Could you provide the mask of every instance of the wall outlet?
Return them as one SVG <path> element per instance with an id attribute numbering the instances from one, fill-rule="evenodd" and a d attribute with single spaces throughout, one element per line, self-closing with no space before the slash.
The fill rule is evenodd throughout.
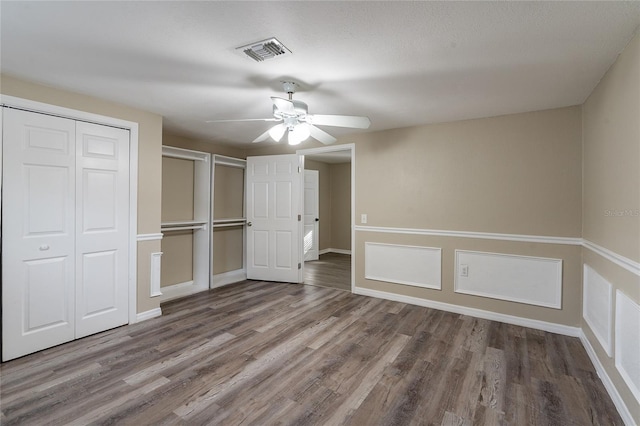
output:
<path id="1" fill-rule="evenodd" d="M 460 265 L 460 276 L 464 277 L 468 277 L 469 270 L 469 266 L 464 264 L 462 265 Z"/>
<path id="2" fill-rule="evenodd" d="M 361 222 L 362 224 L 366 224 L 367 222 L 367 214 L 361 214 Z"/>

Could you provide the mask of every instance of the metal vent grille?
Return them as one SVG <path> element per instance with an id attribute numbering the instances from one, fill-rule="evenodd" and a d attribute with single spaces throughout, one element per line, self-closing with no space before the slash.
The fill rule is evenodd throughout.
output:
<path id="1" fill-rule="evenodd" d="M 284 45 L 275 38 L 271 38 L 269 39 L 253 43 L 236 48 L 237 51 L 241 51 L 249 57 L 257 62 L 260 62 L 265 60 L 283 56 L 290 55 L 291 51 L 287 49 Z"/>

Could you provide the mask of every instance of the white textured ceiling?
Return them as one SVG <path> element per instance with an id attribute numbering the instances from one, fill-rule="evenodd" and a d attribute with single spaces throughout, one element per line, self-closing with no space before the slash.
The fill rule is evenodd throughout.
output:
<path id="1" fill-rule="evenodd" d="M 1 28 L 1 71 L 9 75 L 134 106 L 163 115 L 166 129 L 173 133 L 225 143 L 245 144 L 269 127 L 269 123 L 203 123 L 208 119 L 270 117 L 270 96 L 283 96 L 279 80 L 292 79 L 302 86 L 295 97 L 308 103 L 310 113 L 365 115 L 372 119 L 371 131 L 581 104 L 634 34 L 640 22 L 640 2 L 307 2 L 34 2 L 0 2 Z M 235 47 L 274 36 L 293 52 L 292 56 L 257 63 L 237 53 Z M 354 131 L 325 127 L 337 137 Z"/>

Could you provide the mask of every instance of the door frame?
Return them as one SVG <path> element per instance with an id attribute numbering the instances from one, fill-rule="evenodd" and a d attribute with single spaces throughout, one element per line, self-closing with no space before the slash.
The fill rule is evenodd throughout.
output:
<path id="1" fill-rule="evenodd" d="M 354 293 L 355 285 L 355 261 L 356 255 L 355 246 L 355 201 L 356 197 L 355 184 L 355 172 L 356 168 L 355 155 L 355 143 L 348 143 L 331 146 L 327 146 L 315 148 L 297 150 L 296 153 L 303 156 L 308 155 L 322 154 L 343 151 L 349 151 L 351 158 L 351 233 L 351 293 Z M 302 268 L 301 270 L 302 278 L 304 278 L 304 262 L 302 262 Z"/>
<path id="2" fill-rule="evenodd" d="M 128 318 L 131 325 L 137 321 L 137 227 L 138 155 L 138 123 L 120 119 L 87 112 L 6 95 L 0 95 L 0 106 L 14 108 L 32 112 L 56 116 L 69 119 L 120 128 L 129 131 L 129 252 L 129 268 L 128 272 L 129 304 Z M 2 137 L 0 133 L 0 189 L 2 184 L 2 151 L 3 145 Z M 2 201 L 2 196 L 0 192 L 0 205 Z M 0 113 L 0 126 L 2 122 Z"/>
<path id="3" fill-rule="evenodd" d="M 315 175 L 316 181 L 315 189 L 316 193 L 315 201 L 316 207 L 316 211 L 315 220 L 313 224 L 312 224 L 314 228 L 313 233 L 313 243 L 316 247 L 316 253 L 319 258 L 319 231 L 320 225 L 319 220 L 319 170 L 304 169 L 303 172 L 304 173 L 303 180 L 303 198 L 302 202 L 303 210 L 303 234 L 307 231 L 304 228 L 308 225 L 304 222 L 306 214 L 304 210 L 304 206 L 306 199 L 306 177 L 307 171 L 313 175 Z M 306 262 L 304 250 L 304 243 L 303 245 L 303 257 L 302 262 Z M 303 243 L 305 236 L 303 235 Z M 312 260 L 318 260 L 317 258 Z"/>

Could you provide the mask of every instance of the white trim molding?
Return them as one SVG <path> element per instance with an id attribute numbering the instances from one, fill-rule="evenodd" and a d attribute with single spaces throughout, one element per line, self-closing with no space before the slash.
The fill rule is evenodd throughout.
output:
<path id="1" fill-rule="evenodd" d="M 372 242 L 365 242 L 365 279 L 394 283 L 430 289 L 441 290 L 441 280 L 442 248 L 392 244 Z"/>
<path id="2" fill-rule="evenodd" d="M 613 335 L 612 331 L 613 319 L 613 285 L 605 279 L 587 264 L 583 264 L 583 302 L 582 315 L 586 323 L 606 353 L 609 357 L 613 357 Z"/>
<path id="3" fill-rule="evenodd" d="M 455 250 L 454 291 L 458 293 L 556 309 L 562 309 L 562 259 L 547 258 L 489 252 L 462 250 Z M 463 265 L 467 275 L 462 274 Z"/>
<path id="4" fill-rule="evenodd" d="M 596 370 L 598 376 L 601 380 L 607 392 L 611 398 L 619 413 L 622 418 L 625 425 L 634 425 L 635 423 L 629 409 L 622 398 L 613 382 L 606 371 L 589 340 L 582 329 L 580 329 L 579 337 L 583 346 Z"/>
<path id="5" fill-rule="evenodd" d="M 640 306 L 625 294 L 618 289 L 616 293 L 615 332 L 615 365 L 617 370 L 636 399 L 640 404 L 640 367 L 637 363 L 640 358 L 640 343 L 638 340 L 638 324 L 640 324 Z"/>
<path id="6" fill-rule="evenodd" d="M 162 240 L 163 238 L 163 234 L 161 233 L 153 233 L 149 234 L 139 234 L 136 236 L 136 240 L 139 241 L 149 241 Z"/>
<path id="7" fill-rule="evenodd" d="M 351 250 L 340 249 L 332 248 L 326 248 L 328 249 L 323 249 L 319 251 L 319 255 L 321 255 L 329 253 L 334 253 L 338 254 L 351 255 Z"/>
<path id="8" fill-rule="evenodd" d="M 151 310 L 139 313 L 136 316 L 136 322 L 139 322 L 147 320 L 158 317 L 162 315 L 162 312 L 160 307 L 152 309 Z"/>
<path id="9" fill-rule="evenodd" d="M 193 150 L 185 149 L 162 145 L 162 156 L 167 157 L 190 160 L 195 161 L 199 161 L 210 162 L 210 158 L 211 154 Z"/>
<path id="10" fill-rule="evenodd" d="M 588 240 L 584 239 L 582 245 L 586 248 L 634 274 L 640 277 L 640 263 L 618 254 L 608 249 L 598 245 Z"/>
<path id="11" fill-rule="evenodd" d="M 513 234 L 491 233 L 464 231 L 441 230 L 429 229 L 407 228 L 366 226 L 359 225 L 355 226 L 355 231 L 400 234 L 453 237 L 481 239 L 541 243 L 553 244 L 574 245 L 580 246 L 582 243 L 582 238 L 566 237 L 544 236 Z"/>
<path id="12" fill-rule="evenodd" d="M 351 174 L 350 178 L 351 196 L 351 215 L 350 219 L 351 239 L 351 249 L 349 254 L 355 255 L 356 251 L 355 226 L 356 209 L 355 198 L 356 192 L 355 188 L 356 172 L 356 148 L 355 143 L 337 144 L 336 145 L 314 148 L 298 150 L 295 152 L 300 155 L 305 155 L 329 153 L 339 151 L 350 151 L 351 161 Z M 354 292 L 355 286 L 356 274 L 354 264 L 355 259 L 352 259 L 351 276 L 351 282 L 350 284 L 351 292 Z M 301 272 L 304 272 L 304 263 Z"/>
<path id="13" fill-rule="evenodd" d="M 161 262 L 162 252 L 156 252 L 150 254 L 150 297 L 162 296 L 161 287 Z"/>
<path id="14" fill-rule="evenodd" d="M 190 281 L 168 286 L 161 287 L 162 296 L 159 297 L 161 303 L 170 300 L 186 296 L 197 293 L 203 291 L 209 290 L 209 286 L 199 285 L 195 285 L 193 281 Z"/>
<path id="15" fill-rule="evenodd" d="M 213 275 L 211 289 L 216 288 L 231 284 L 241 282 L 247 279 L 246 269 L 238 269 L 236 270 L 230 271 Z"/>
<path id="16" fill-rule="evenodd" d="M 356 287 L 354 293 L 360 295 L 400 302 L 449 312 L 516 325 L 564 335 L 574 337 L 579 337 L 581 332 L 581 328 L 520 317 L 488 311 L 441 302 L 393 293 L 369 289 L 361 287 Z"/>

